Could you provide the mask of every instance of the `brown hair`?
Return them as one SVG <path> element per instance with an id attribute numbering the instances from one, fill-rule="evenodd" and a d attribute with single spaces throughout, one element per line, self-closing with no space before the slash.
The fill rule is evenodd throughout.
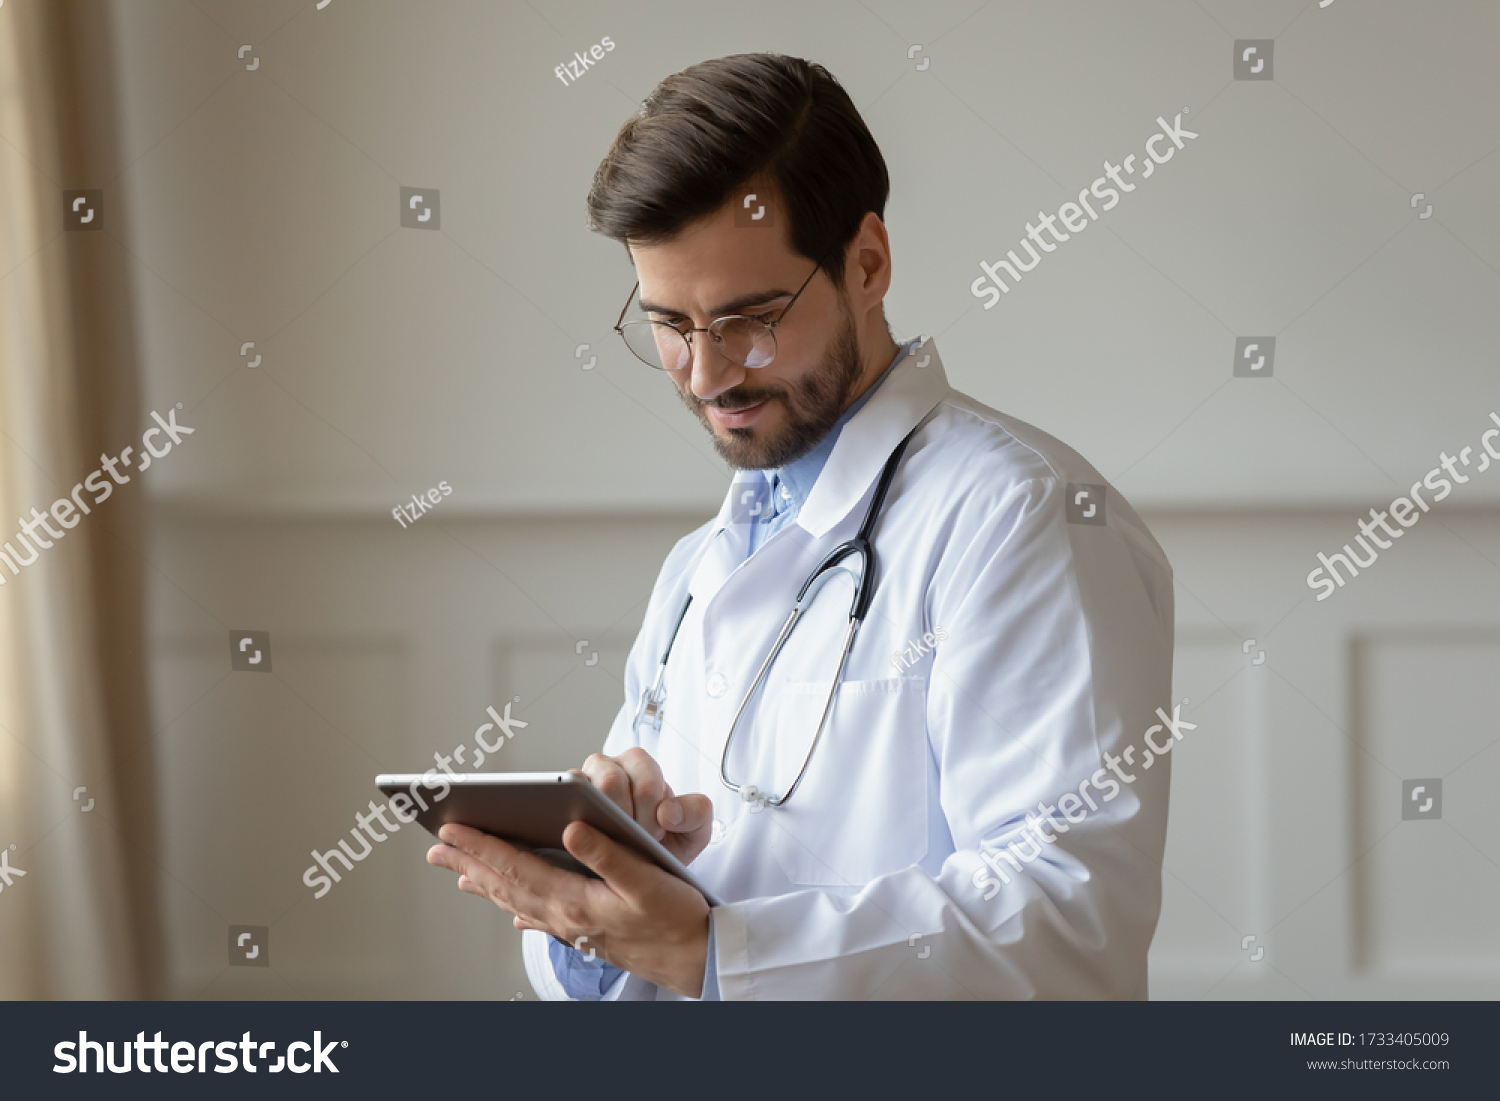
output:
<path id="1" fill-rule="evenodd" d="M 596 172 L 587 199 L 588 226 L 593 231 L 626 244 L 656 244 L 669 240 L 693 221 L 720 210 L 740 188 L 752 183 L 776 194 L 787 223 L 786 237 L 794 251 L 812 260 L 824 259 L 824 270 L 837 286 L 843 285 L 844 251 L 867 211 L 883 218 L 890 177 L 878 146 L 845 90 L 823 66 L 783 54 L 736 54 L 699 63 L 660 81 L 635 116 L 624 123 Z"/>

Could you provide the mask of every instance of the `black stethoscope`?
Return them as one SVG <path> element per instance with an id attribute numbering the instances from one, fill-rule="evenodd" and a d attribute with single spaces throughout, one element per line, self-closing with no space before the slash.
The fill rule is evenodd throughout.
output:
<path id="1" fill-rule="evenodd" d="M 826 722 L 853 640 L 866 614 L 873 594 L 878 562 L 870 536 L 900 459 L 917 428 L 913 428 L 888 457 L 858 534 L 831 551 L 804 582 L 777 639 L 735 715 L 725 743 L 720 770 L 721 782 L 758 810 L 767 805 L 780 806 L 788 800 L 801 781 Z M 821 577 L 853 555 L 861 556 L 862 571 L 852 602 L 840 660 L 816 730 L 796 776 L 786 793 L 779 797 L 768 796 L 753 785 L 737 785 L 727 776 L 727 762 L 737 724 L 807 605 L 809 592 Z M 688 594 L 661 659 L 654 683 L 642 695 L 634 721 L 636 728 L 644 721 L 653 732 L 661 729 L 665 700 L 664 679 L 667 665 L 678 632 L 693 598 Z"/>

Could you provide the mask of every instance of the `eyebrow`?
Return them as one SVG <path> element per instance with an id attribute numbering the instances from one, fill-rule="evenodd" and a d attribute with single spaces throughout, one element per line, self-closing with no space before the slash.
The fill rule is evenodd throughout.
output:
<path id="1" fill-rule="evenodd" d="M 781 298 L 790 298 L 795 292 L 787 290 L 769 290 L 746 294 L 719 305 L 709 312 L 715 317 L 739 313 L 746 309 L 765 304 Z M 687 316 L 684 311 L 650 302 L 642 298 L 639 304 L 644 311 L 679 316 Z"/>

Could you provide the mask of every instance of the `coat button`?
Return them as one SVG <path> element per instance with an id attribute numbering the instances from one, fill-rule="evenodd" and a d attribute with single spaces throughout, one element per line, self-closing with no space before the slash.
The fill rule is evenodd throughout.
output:
<path id="1" fill-rule="evenodd" d="M 726 829 L 724 822 L 716 817 L 712 823 L 710 839 L 708 844 L 713 845 L 720 843 L 723 839 Z"/>
<path id="2" fill-rule="evenodd" d="M 724 695 L 728 687 L 728 680 L 723 674 L 716 672 L 708 678 L 706 686 L 708 695 L 714 698 L 718 698 Z"/>

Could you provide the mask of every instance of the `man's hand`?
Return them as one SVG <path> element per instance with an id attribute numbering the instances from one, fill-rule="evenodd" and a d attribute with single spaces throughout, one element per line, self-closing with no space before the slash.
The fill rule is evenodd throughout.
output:
<path id="1" fill-rule="evenodd" d="M 585 760 L 582 771 L 602 793 L 608 796 L 680 861 L 684 865 L 690 864 L 710 841 L 713 816 L 712 802 L 705 795 L 695 794 L 676 797 L 657 763 L 644 749 L 632 747 L 616 758 L 594 753 Z"/>
<path id="2" fill-rule="evenodd" d="M 491 900 L 513 915 L 515 928 L 540 930 L 570 944 L 585 934 L 598 957 L 688 998 L 701 994 L 707 962 L 709 905 L 697 890 L 577 820 L 563 831 L 564 848 L 602 878 L 596 881 L 561 869 L 481 831 L 450 823 L 438 831 L 442 842 L 427 852 L 428 863 L 457 872 L 459 889 Z M 617 759 L 594 754 L 581 771 L 685 864 L 695 858 L 707 844 L 712 824 L 712 803 L 703 795 L 674 796 L 653 759 L 641 749 L 631 749 Z"/>

